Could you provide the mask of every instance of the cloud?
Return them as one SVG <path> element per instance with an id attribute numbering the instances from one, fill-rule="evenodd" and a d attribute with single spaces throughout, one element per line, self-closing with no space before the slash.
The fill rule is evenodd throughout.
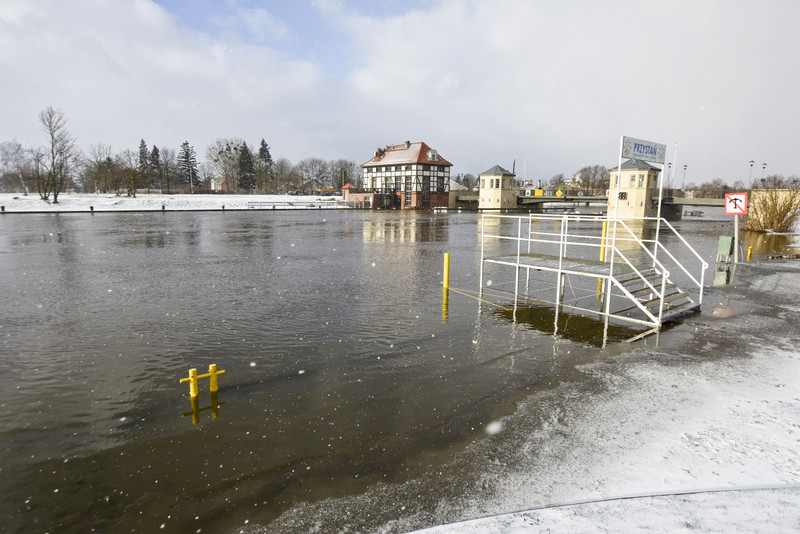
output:
<path id="1" fill-rule="evenodd" d="M 547 178 L 558 173 L 571 174 L 586 165 L 615 163 L 621 134 L 678 146 L 678 165 L 688 164 L 687 181 L 746 179 L 750 159 L 769 162 L 768 171 L 800 175 L 795 132 L 800 106 L 793 93 L 800 82 L 800 51 L 790 24 L 800 16 L 800 3 L 775 1 L 765 5 L 746 2 L 604 2 L 582 1 L 555 2 L 450 0 L 381 5 L 326 1 L 267 10 L 247 1 L 198 3 L 197 13 L 174 15 L 151 1 L 6 0 L 0 7 L 0 64 L 5 80 L 5 97 L 0 103 L 0 140 L 15 138 L 28 145 L 42 139 L 35 117 L 48 104 L 63 109 L 81 146 L 104 141 L 119 149 L 137 147 L 139 141 L 175 147 L 187 139 L 200 155 L 215 138 L 237 136 L 254 143 L 265 137 L 276 157 L 367 160 L 375 146 L 424 139 L 455 165 L 454 171 L 476 174 L 498 163 L 507 167 L 528 157 L 528 178 Z"/>

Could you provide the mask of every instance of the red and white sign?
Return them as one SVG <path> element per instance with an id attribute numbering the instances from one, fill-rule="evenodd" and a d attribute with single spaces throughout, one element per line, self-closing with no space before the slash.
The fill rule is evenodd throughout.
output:
<path id="1" fill-rule="evenodd" d="M 746 191 L 741 193 L 730 193 L 725 195 L 725 215 L 747 215 L 747 195 Z"/>

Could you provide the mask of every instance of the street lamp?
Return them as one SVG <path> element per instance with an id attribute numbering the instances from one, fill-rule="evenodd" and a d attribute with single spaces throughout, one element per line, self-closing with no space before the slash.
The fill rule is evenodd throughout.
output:
<path id="1" fill-rule="evenodd" d="M 767 163 L 762 163 L 762 184 L 764 181 L 764 175 L 765 169 L 767 165 Z"/>
<path id="2" fill-rule="evenodd" d="M 685 190 L 685 181 L 686 171 L 688 166 L 689 165 L 685 164 L 683 166 L 683 173 L 682 190 Z"/>
<path id="3" fill-rule="evenodd" d="M 667 188 L 671 188 L 671 172 L 672 162 L 670 162 L 666 165 L 668 166 L 667 178 L 666 180 L 667 184 Z"/>
<path id="4" fill-rule="evenodd" d="M 752 189 L 752 171 L 754 163 L 754 160 L 750 160 L 749 162 L 750 168 L 749 185 L 749 189 Z"/>

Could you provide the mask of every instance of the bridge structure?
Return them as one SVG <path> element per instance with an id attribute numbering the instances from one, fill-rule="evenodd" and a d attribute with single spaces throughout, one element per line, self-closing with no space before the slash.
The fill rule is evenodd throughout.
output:
<path id="1" fill-rule="evenodd" d="M 530 196 L 519 196 L 517 202 L 517 209 L 544 211 L 544 204 L 552 204 L 552 209 L 561 210 L 582 205 L 586 206 L 593 204 L 607 204 L 609 198 L 605 195 L 566 195 Z M 671 196 L 663 198 L 663 205 L 677 208 L 685 206 L 704 207 L 724 207 L 724 198 L 692 198 Z M 478 209 L 479 196 L 471 193 L 463 194 L 459 192 L 456 196 L 456 206 Z M 488 210 L 496 211 L 496 208 Z"/>

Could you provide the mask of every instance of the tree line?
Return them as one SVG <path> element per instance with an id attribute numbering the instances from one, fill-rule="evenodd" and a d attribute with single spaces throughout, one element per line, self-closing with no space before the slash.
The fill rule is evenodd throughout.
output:
<path id="1" fill-rule="evenodd" d="M 186 140 L 176 149 L 166 146 L 149 145 L 142 139 L 137 150 L 114 151 L 108 144 L 98 143 L 83 151 L 78 147 L 77 140 L 69 133 L 64 112 L 49 106 L 37 117 L 45 135 L 45 144 L 35 147 L 25 147 L 15 140 L 0 142 L 0 190 L 23 193 L 36 192 L 43 199 L 57 203 L 59 194 L 70 190 L 133 196 L 143 190 L 155 190 L 162 193 L 185 192 L 196 193 L 203 192 L 281 194 L 294 191 L 309 192 L 321 189 L 335 190 L 348 183 L 361 187 L 361 169 L 356 162 L 343 159 L 327 161 L 317 158 L 307 158 L 295 164 L 286 158 L 273 159 L 269 146 L 263 137 L 253 150 L 242 138 L 219 138 L 205 149 L 205 162 L 199 162 L 194 147 Z"/>
<path id="2" fill-rule="evenodd" d="M 276 194 L 339 189 L 348 182 L 359 189 L 362 185 L 361 167 L 354 161 L 341 159 L 327 161 L 317 158 L 307 158 L 294 164 L 287 158 L 274 159 L 269 146 L 263 138 L 252 147 L 242 138 L 218 138 L 205 149 L 205 162 L 198 162 L 194 147 L 186 140 L 176 149 L 166 146 L 149 145 L 142 139 L 137 150 L 114 151 L 111 146 L 101 143 L 90 146 L 85 152 L 78 147 L 76 139 L 69 133 L 64 112 L 49 106 L 37 116 L 45 136 L 44 145 L 26 148 L 15 140 L 0 142 L 0 191 L 26 193 L 36 191 L 41 198 L 57 203 L 59 194 L 66 190 L 133 195 L 142 190 L 155 190 L 163 193 L 184 192 L 205 192 Z M 609 169 L 600 165 L 588 165 L 577 171 L 571 181 L 562 174 L 557 174 L 542 184 L 546 187 L 559 188 L 568 186 L 577 187 L 584 195 L 603 195 L 609 186 Z M 731 186 L 718 178 L 702 184 L 689 183 L 682 187 L 684 195 L 699 198 L 722 198 L 726 193 L 749 190 L 741 180 Z M 755 188 L 798 183 L 796 178 L 786 179 L 773 175 L 755 184 Z M 452 178 L 470 189 L 477 186 L 479 181 L 473 174 L 458 174 Z"/>

